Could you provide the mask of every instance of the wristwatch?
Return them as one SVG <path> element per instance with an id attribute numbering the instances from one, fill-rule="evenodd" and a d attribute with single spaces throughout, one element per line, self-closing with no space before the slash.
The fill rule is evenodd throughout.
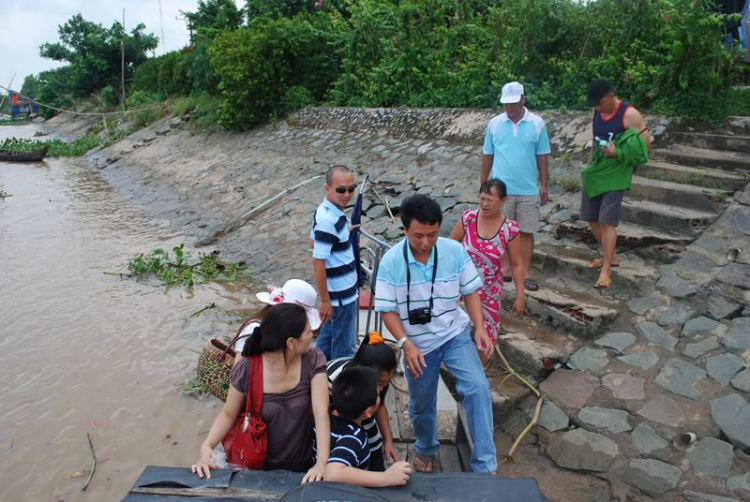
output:
<path id="1" fill-rule="evenodd" d="M 406 335 L 399 340 L 398 339 L 397 346 L 398 350 L 402 350 L 404 345 L 407 340 L 408 342 L 408 335 L 407 337 Z"/>

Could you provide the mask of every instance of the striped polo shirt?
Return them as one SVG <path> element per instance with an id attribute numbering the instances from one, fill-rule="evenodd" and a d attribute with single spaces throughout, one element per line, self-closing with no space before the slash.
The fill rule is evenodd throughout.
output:
<path id="1" fill-rule="evenodd" d="M 313 258 L 325 261 L 328 293 L 333 305 L 338 306 L 346 305 L 356 300 L 358 295 L 356 268 L 352 246 L 349 240 L 350 230 L 349 220 L 344 213 L 326 198 L 316 211 L 313 218 L 313 223 L 310 238 L 314 240 Z"/>
<path id="2" fill-rule="evenodd" d="M 438 238 L 436 245 L 438 249 L 438 262 L 433 297 L 432 321 L 425 325 L 409 325 L 406 298 L 407 289 L 406 262 L 403 254 L 404 246 L 407 246 L 407 256 L 411 279 L 409 293 L 411 310 L 429 305 L 432 274 L 434 263 L 434 249 L 425 265 L 416 261 L 405 237 L 383 256 L 378 272 L 375 293 L 375 310 L 382 312 L 398 311 L 406 334 L 424 355 L 429 353 L 464 331 L 469 322 L 469 317 L 459 306 L 460 297 L 476 292 L 482 285 L 482 281 L 469 255 L 460 243 L 449 239 Z"/>

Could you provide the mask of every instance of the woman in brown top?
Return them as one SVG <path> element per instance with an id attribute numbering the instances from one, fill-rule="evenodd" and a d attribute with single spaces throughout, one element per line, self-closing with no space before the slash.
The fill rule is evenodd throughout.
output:
<path id="1" fill-rule="evenodd" d="M 267 470 L 283 469 L 306 473 L 301 483 L 323 480 L 330 449 L 329 398 L 326 371 L 326 359 L 318 349 L 311 349 L 312 334 L 311 323 L 317 318 L 300 305 L 284 303 L 271 307 L 243 350 L 242 359 L 231 371 L 227 399 L 221 414 L 215 420 L 206 439 L 200 447 L 200 460 L 191 469 L 201 477 L 210 477 L 210 468 L 219 468 L 212 460 L 214 449 L 232 427 L 244 406 L 250 369 L 250 356 L 261 354 L 263 363 L 263 399 L 261 414 L 267 428 L 268 450 L 265 466 Z M 319 454 L 314 465 L 312 447 L 313 433 L 317 441 Z"/>

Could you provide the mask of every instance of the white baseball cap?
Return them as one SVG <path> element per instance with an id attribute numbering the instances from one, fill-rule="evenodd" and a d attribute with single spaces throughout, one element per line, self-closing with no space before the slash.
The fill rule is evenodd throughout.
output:
<path id="1" fill-rule="evenodd" d="M 514 104 L 520 102 L 522 97 L 524 96 L 524 89 L 523 85 L 518 82 L 511 82 L 504 85 L 502 89 L 501 99 L 500 100 L 501 104 Z"/>
<path id="2" fill-rule="evenodd" d="M 315 331 L 322 325 L 318 310 L 315 307 L 318 296 L 314 288 L 308 283 L 302 280 L 296 279 L 291 279 L 286 282 L 282 288 L 275 288 L 269 292 L 260 292 L 256 294 L 256 298 L 261 302 L 271 305 L 282 303 L 291 303 L 299 305 L 305 309 L 310 325 L 311 330 Z"/>

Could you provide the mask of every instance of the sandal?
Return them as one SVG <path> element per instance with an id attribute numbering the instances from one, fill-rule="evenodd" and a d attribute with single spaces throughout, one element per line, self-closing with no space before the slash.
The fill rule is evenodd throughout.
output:
<path id="1" fill-rule="evenodd" d="M 605 290 L 613 286 L 612 281 L 611 279 L 608 280 L 600 279 L 595 283 L 594 288 L 598 290 Z"/>
<path id="2" fill-rule="evenodd" d="M 589 269 L 598 269 L 602 268 L 603 264 L 603 258 L 599 258 L 585 264 L 585 267 Z M 620 266 L 620 262 L 618 259 L 618 261 L 611 264 L 611 268 L 616 268 Z"/>
<path id="3" fill-rule="evenodd" d="M 525 280 L 524 285 L 525 289 L 529 291 L 538 291 L 540 287 L 538 282 L 534 279 L 529 278 Z"/>
<path id="4" fill-rule="evenodd" d="M 415 458 L 413 463 L 415 471 L 422 473 L 434 473 L 435 459 L 435 454 L 424 454 L 416 453 Z"/>

